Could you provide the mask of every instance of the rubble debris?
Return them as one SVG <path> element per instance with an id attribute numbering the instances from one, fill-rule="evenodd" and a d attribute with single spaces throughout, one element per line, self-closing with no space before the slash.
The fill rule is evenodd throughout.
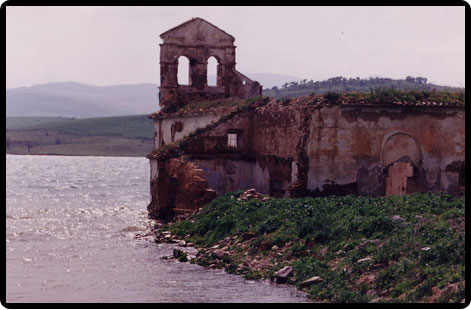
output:
<path id="1" fill-rule="evenodd" d="M 252 199 L 256 199 L 260 201 L 265 201 L 269 199 L 269 198 L 257 192 L 255 188 L 251 188 L 244 191 L 237 199 L 239 201 L 246 201 Z"/>

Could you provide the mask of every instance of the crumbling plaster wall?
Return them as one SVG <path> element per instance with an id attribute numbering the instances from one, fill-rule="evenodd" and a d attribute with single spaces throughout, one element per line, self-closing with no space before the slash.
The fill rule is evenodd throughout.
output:
<path id="1" fill-rule="evenodd" d="M 202 169 L 210 187 L 215 190 L 218 196 L 230 191 L 236 191 L 240 189 L 256 188 L 258 192 L 268 195 L 269 193 L 269 188 L 267 180 L 269 179 L 269 172 L 267 168 L 263 169 L 257 162 L 253 162 L 240 160 L 224 159 L 213 159 L 209 160 L 201 159 L 195 159 L 191 161 Z"/>
<path id="2" fill-rule="evenodd" d="M 218 125 L 197 139 L 187 150 L 197 158 L 205 157 L 205 162 L 197 162 L 202 166 L 207 178 L 218 181 L 210 184 L 217 187 L 218 193 L 229 191 L 242 184 L 276 196 L 296 195 L 293 190 L 303 186 L 307 192 L 320 194 L 339 194 L 384 195 L 388 166 L 404 157 L 409 158 L 416 171 L 416 191 L 450 191 L 451 187 L 457 187 L 458 173 L 446 169 L 452 162 L 464 162 L 464 109 L 409 108 L 393 107 L 325 106 L 318 108 L 296 107 L 279 105 L 258 108 L 254 111 L 244 113 Z M 224 145 L 227 141 L 227 133 L 232 129 L 240 129 L 240 147 L 236 150 L 231 150 Z M 251 167 L 265 178 L 256 179 L 241 166 L 243 161 L 251 162 Z M 226 169 L 228 159 L 235 168 Z"/>
<path id="3" fill-rule="evenodd" d="M 154 122 L 154 150 L 159 150 L 164 146 L 178 141 L 193 132 L 199 128 L 203 128 L 212 122 L 220 118 L 220 115 L 212 115 L 207 115 L 174 117 L 170 118 L 156 119 Z"/>
<path id="4" fill-rule="evenodd" d="M 219 124 L 210 130 L 203 133 L 184 146 L 185 151 L 191 155 L 191 160 L 203 169 L 210 185 L 218 194 L 239 189 L 254 188 L 259 192 L 279 197 L 290 197 L 290 186 L 296 179 L 294 159 L 298 158 L 296 150 L 299 138 L 303 133 L 301 126 L 304 121 L 303 111 L 286 107 L 275 106 L 278 108 L 268 107 L 260 107 L 243 112 Z M 227 146 L 227 135 L 235 131 L 238 135 L 238 148 L 232 148 Z"/>
<path id="5" fill-rule="evenodd" d="M 357 182 L 357 174 L 360 169 L 372 170 L 374 174 L 383 173 L 382 169 L 403 156 L 409 156 L 423 171 L 426 178 L 421 185 L 421 190 L 448 190 L 449 184 L 445 184 L 440 177 L 446 176 L 446 166 L 455 161 L 464 161 L 464 109 L 459 109 L 405 108 L 352 107 L 324 107 L 314 112 L 310 125 L 311 133 L 307 147 L 307 152 L 309 160 L 309 168 L 307 188 L 311 190 L 321 189 L 330 182 L 337 184 L 347 184 Z M 378 187 L 378 194 L 382 194 Z"/>
<path id="6" fill-rule="evenodd" d="M 390 193 L 407 193 L 429 191 L 446 191 L 456 195 L 464 185 L 465 135 L 464 117 L 465 111 L 461 108 L 439 108 L 375 106 L 345 106 L 335 105 L 323 106 L 267 104 L 237 114 L 185 141 L 182 146 L 185 156 L 168 159 L 151 159 L 151 190 L 154 201 L 148 206 L 150 214 L 172 215 L 172 202 L 177 210 L 194 210 L 217 195 L 241 189 L 254 188 L 259 192 L 277 197 L 295 197 L 309 195 L 352 194 L 377 196 L 385 194 L 387 185 Z M 238 133 L 238 146 L 234 148 L 228 145 L 228 133 Z"/>

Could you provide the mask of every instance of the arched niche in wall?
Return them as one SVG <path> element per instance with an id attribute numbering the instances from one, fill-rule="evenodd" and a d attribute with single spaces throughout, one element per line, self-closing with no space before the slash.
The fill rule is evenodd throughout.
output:
<path id="1" fill-rule="evenodd" d="M 382 166 L 385 167 L 398 160 L 407 155 L 418 167 L 420 165 L 422 158 L 422 153 L 420 145 L 414 137 L 408 133 L 400 131 L 394 131 L 396 132 L 391 132 L 384 137 L 382 147 Z"/>
<path id="2" fill-rule="evenodd" d="M 395 131 L 390 133 L 384 137 L 382 149 L 382 167 L 387 168 L 385 182 L 385 195 L 403 195 L 421 191 L 420 183 L 418 180 L 420 168 L 422 161 L 422 152 L 419 144 L 415 138 L 407 132 Z"/>
<path id="3" fill-rule="evenodd" d="M 179 85 L 190 85 L 191 80 L 190 77 L 190 63 L 189 59 L 185 56 L 179 56 L 178 60 L 177 75 L 177 80 Z"/>

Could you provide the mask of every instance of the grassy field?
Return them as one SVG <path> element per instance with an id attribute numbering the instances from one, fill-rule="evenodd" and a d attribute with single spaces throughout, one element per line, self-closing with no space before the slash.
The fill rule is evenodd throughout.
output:
<path id="1" fill-rule="evenodd" d="M 54 117 L 6 117 L 6 130 L 18 129 L 37 125 L 41 125 L 49 123 L 57 123 L 70 121 L 76 118 Z"/>
<path id="2" fill-rule="evenodd" d="M 182 239 L 194 243 L 201 253 L 191 260 L 206 267 L 219 268 L 253 279 L 264 278 L 275 279 L 275 272 L 286 266 L 291 266 L 294 272 L 287 282 L 306 291 L 313 300 L 328 302 L 443 302 L 450 303 L 463 302 L 465 295 L 465 198 L 458 198 L 445 194 L 420 194 L 372 198 L 351 196 L 319 198 L 278 199 L 238 201 L 239 192 L 226 194 L 210 203 L 186 220 L 158 228 L 158 232 L 168 231 Z M 321 278 L 307 284 L 302 282 L 314 276 Z"/>
<path id="3" fill-rule="evenodd" d="M 6 154 L 71 155 L 108 156 L 144 156 L 151 152 L 153 145 L 153 120 L 146 115 L 98 118 L 77 119 L 31 117 L 19 118 L 7 118 L 7 122 L 6 139 Z"/>

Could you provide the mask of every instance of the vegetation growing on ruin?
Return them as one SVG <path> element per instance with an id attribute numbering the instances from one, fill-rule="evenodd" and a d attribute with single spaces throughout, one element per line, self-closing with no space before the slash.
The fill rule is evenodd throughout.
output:
<path id="1" fill-rule="evenodd" d="M 404 79 L 397 79 L 373 77 L 367 79 L 353 78 L 345 78 L 340 76 L 321 81 L 315 81 L 305 79 L 299 82 L 286 82 L 281 88 L 275 87 L 263 90 L 263 95 L 277 98 L 288 97 L 293 98 L 313 94 L 322 94 L 328 92 L 370 92 L 371 89 L 379 89 L 377 88 L 388 89 L 393 88 L 398 90 L 413 91 L 463 91 L 463 88 L 443 86 L 427 83 L 427 78 L 421 77 L 413 77 L 409 76 Z"/>
<path id="2" fill-rule="evenodd" d="M 320 95 L 312 95 L 294 99 L 285 96 L 277 99 L 278 103 L 285 106 L 290 105 L 295 105 L 302 102 L 309 104 L 321 104 L 325 103 L 330 104 L 390 104 L 399 102 L 413 104 L 425 102 L 438 104 L 457 105 L 464 105 L 465 99 L 465 95 L 464 90 L 460 91 L 439 91 L 417 90 L 400 90 L 392 88 L 380 88 L 376 89 L 372 89 L 368 92 L 351 92 L 347 93 L 343 92 L 329 91 Z M 248 109 L 263 105 L 270 101 L 271 97 L 254 97 L 247 99 L 237 99 L 193 102 L 183 107 L 180 111 L 186 113 L 193 111 L 200 111 L 214 108 L 229 107 L 223 115 L 216 121 L 209 124 L 203 128 L 199 128 L 176 143 L 164 146 L 162 149 L 148 156 L 158 155 L 162 158 L 167 158 L 179 156 L 184 154 L 183 150 L 184 146 L 188 139 L 196 136 L 205 131 L 210 129 L 244 111 Z"/>
<path id="3" fill-rule="evenodd" d="M 233 108 L 236 109 L 243 106 L 247 105 L 247 100 L 238 98 L 231 98 L 227 99 L 215 100 L 210 100 L 194 101 L 187 104 L 180 108 L 179 112 L 185 113 L 190 112 L 204 111 L 220 109 L 229 110 Z"/>
<path id="4" fill-rule="evenodd" d="M 349 302 L 460 302 L 464 299 L 465 259 L 465 199 L 443 194 L 419 194 L 373 198 L 351 196 L 320 198 L 277 199 L 237 201 L 240 192 L 226 194 L 210 203 L 184 221 L 161 227 L 161 231 L 167 230 L 178 236 L 196 244 L 202 254 L 192 261 L 202 265 L 225 269 L 229 272 L 243 275 L 247 278 L 275 278 L 274 273 L 284 266 L 292 266 L 294 274 L 287 282 L 306 290 L 310 297 L 316 301 Z M 306 284 L 301 282 L 317 275 L 321 280 Z"/>
<path id="5" fill-rule="evenodd" d="M 199 135 L 203 132 L 207 130 L 211 129 L 233 117 L 238 114 L 250 108 L 263 105 L 270 101 L 270 97 L 254 97 L 246 99 L 234 101 L 238 103 L 227 113 L 223 115 L 217 120 L 210 123 L 204 127 L 198 128 L 189 134 L 185 136 L 180 140 L 174 143 L 166 145 L 161 149 L 153 152 L 147 155 L 147 157 L 151 157 L 156 156 L 160 158 L 166 158 L 177 157 L 183 155 L 184 153 L 183 149 L 188 140 L 195 137 Z M 194 103 L 196 104 L 192 107 L 196 107 L 198 103 Z M 204 102 L 200 104 L 206 104 Z M 218 100 L 215 104 L 217 104 Z"/>
<path id="6" fill-rule="evenodd" d="M 464 91 L 438 91 L 416 90 L 411 90 L 407 91 L 394 89 L 395 88 L 379 88 L 377 89 L 371 89 L 368 93 L 350 92 L 352 93 L 339 94 L 351 101 L 364 101 L 374 103 L 382 103 L 405 102 L 413 103 L 427 101 L 427 102 L 446 103 L 464 103 L 465 99 L 465 95 Z M 330 93 L 327 93 L 323 96 L 325 97 Z"/>

